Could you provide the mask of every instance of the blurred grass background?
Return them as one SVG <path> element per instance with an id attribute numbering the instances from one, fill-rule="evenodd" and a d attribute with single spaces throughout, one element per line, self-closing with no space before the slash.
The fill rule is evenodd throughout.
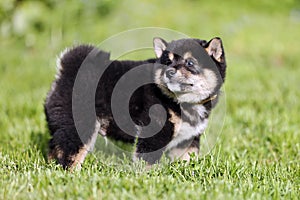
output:
<path id="1" fill-rule="evenodd" d="M 267 0 L 258 1 L 254 0 L 244 1 L 231 0 L 225 1 L 198 1 L 194 0 L 182 1 L 163 1 L 103 0 L 99 1 L 89 0 L 72 0 L 68 1 L 50 0 L 41 1 L 23 0 L 1 0 L 0 5 L 0 165 L 0 199 L 29 198 L 69 198 L 73 197 L 90 198 L 133 198 L 142 197 L 148 199 L 155 198 L 222 198 L 289 198 L 296 199 L 300 194 L 300 137 L 299 128 L 300 92 L 299 88 L 300 82 L 300 44 L 298 39 L 300 34 L 300 2 L 296 0 L 271 1 Z M 47 165 L 43 155 L 49 138 L 42 106 L 47 92 L 54 77 L 56 56 L 66 47 L 82 43 L 98 44 L 105 39 L 122 31 L 143 27 L 160 27 L 172 29 L 196 38 L 207 39 L 217 36 L 223 38 L 228 64 L 227 79 L 225 84 L 227 113 L 220 143 L 210 157 L 206 158 L 187 168 L 182 164 L 167 166 L 157 171 L 144 172 L 141 174 L 116 168 L 107 164 L 111 161 L 94 162 L 92 154 L 87 161 L 87 167 L 81 172 L 71 175 L 55 167 Z M 102 182 L 106 183 L 105 189 L 101 188 Z M 83 185 L 71 184 L 75 181 Z"/>

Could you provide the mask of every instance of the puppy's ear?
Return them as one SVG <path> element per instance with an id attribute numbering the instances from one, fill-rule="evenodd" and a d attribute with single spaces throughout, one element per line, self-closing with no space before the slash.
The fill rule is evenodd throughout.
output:
<path id="1" fill-rule="evenodd" d="M 214 56 L 212 57 L 219 62 L 224 62 L 224 51 L 221 39 L 217 37 L 216 37 L 212 39 L 206 44 L 206 45 L 205 49 L 210 56 Z"/>
<path id="2" fill-rule="evenodd" d="M 153 44 L 155 53 L 157 58 L 160 58 L 163 52 L 166 48 L 167 44 L 168 43 L 161 38 L 157 37 L 156 36 L 153 40 Z"/>

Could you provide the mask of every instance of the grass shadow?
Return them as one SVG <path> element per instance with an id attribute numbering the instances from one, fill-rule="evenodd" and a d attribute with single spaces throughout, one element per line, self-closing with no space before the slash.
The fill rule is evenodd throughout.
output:
<path id="1" fill-rule="evenodd" d="M 46 161 L 49 159 L 47 159 L 48 149 L 48 143 L 50 139 L 51 136 L 50 135 L 48 132 L 31 132 L 30 139 L 30 145 L 35 146 L 39 149 L 43 156 Z"/>

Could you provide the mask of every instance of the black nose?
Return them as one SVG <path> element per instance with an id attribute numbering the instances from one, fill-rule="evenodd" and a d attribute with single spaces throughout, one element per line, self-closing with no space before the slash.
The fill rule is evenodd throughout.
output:
<path id="1" fill-rule="evenodd" d="M 168 77 L 169 79 L 175 75 L 176 74 L 176 70 L 174 69 L 168 69 L 166 72 L 167 79 Z"/>

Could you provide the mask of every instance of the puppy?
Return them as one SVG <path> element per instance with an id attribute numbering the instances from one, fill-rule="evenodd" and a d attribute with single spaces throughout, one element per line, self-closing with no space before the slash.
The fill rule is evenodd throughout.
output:
<path id="1" fill-rule="evenodd" d="M 214 38 L 209 41 L 194 39 L 184 39 L 168 42 L 160 38 L 154 38 L 153 42 L 156 58 L 142 61 L 109 61 L 109 54 L 89 45 L 81 45 L 65 51 L 58 60 L 58 72 L 46 99 L 44 106 L 48 127 L 52 136 L 49 145 L 49 159 L 54 159 L 65 168 L 80 167 L 88 153 L 92 148 L 98 133 L 106 137 L 133 143 L 137 138 L 134 160 L 143 159 L 150 165 L 158 162 L 163 153 L 167 152 L 171 159 L 180 158 L 188 161 L 190 153 L 199 153 L 199 138 L 207 126 L 210 113 L 218 100 L 221 87 L 225 79 L 226 66 L 224 49 L 220 38 Z M 92 76 L 97 77 L 93 105 L 96 116 L 89 121 L 92 123 L 84 122 L 87 102 L 82 99 L 79 109 L 82 120 L 78 120 L 74 113 L 74 103 L 78 94 L 75 87 L 88 85 L 83 91 L 88 92 L 94 90 L 88 84 Z M 103 72 L 99 78 L 97 73 L 89 73 L 81 78 L 80 83 L 76 83 L 80 69 L 86 63 L 92 63 L 92 68 Z M 127 91 L 130 84 L 139 83 L 144 80 L 148 80 L 147 84 L 140 85 L 129 96 Z M 123 90 L 120 94 L 114 96 L 114 89 L 119 87 Z M 76 125 L 85 124 L 87 129 L 82 130 Z M 131 76 L 125 76 L 135 71 L 137 75 Z M 123 102 L 128 102 L 127 107 Z"/>

